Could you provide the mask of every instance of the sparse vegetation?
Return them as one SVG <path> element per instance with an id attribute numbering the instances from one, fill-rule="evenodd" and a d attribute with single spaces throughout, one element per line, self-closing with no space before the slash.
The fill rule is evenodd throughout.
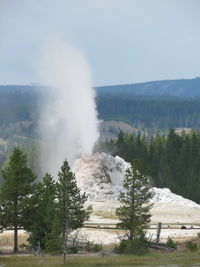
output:
<path id="1" fill-rule="evenodd" d="M 169 237 L 168 237 L 166 245 L 166 247 L 174 249 L 177 249 L 177 243 L 176 243 Z"/>
<path id="2" fill-rule="evenodd" d="M 110 209 L 106 210 L 95 210 L 93 214 L 97 216 L 101 216 L 101 217 L 109 219 L 113 219 L 116 220 L 118 218 L 116 214 L 114 208 L 113 210 L 109 210 Z"/>
<path id="3" fill-rule="evenodd" d="M 84 249 L 89 252 L 98 252 L 102 250 L 102 244 L 97 244 L 93 242 L 90 242 L 88 241 L 85 246 Z"/>
<path id="4" fill-rule="evenodd" d="M 140 256 L 144 255 L 148 253 L 148 250 L 150 242 L 144 237 L 139 237 L 141 238 L 136 238 L 132 240 L 126 239 L 128 240 L 123 239 L 118 247 L 116 247 L 115 252 L 120 253 L 131 254 L 136 255 L 140 255 Z"/>
<path id="5" fill-rule="evenodd" d="M 198 248 L 197 244 L 191 241 L 188 241 L 186 245 L 188 249 L 192 252 L 194 252 L 198 250 Z"/>

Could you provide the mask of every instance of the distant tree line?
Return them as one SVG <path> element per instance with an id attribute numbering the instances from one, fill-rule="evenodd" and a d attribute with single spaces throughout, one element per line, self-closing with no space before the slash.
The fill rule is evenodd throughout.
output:
<path id="1" fill-rule="evenodd" d="M 146 129 L 150 132 L 154 133 L 158 130 L 167 131 L 172 127 L 177 128 L 185 127 L 192 128 L 200 128 L 200 98 L 192 99 L 187 99 L 175 97 L 167 96 L 139 96 L 124 94 L 120 94 L 116 94 L 104 95 L 97 97 L 97 107 L 99 114 L 100 118 L 104 120 L 113 120 L 124 121 L 137 128 Z"/>
<path id="2" fill-rule="evenodd" d="M 180 97 L 178 93 L 175 95 L 164 95 L 165 90 L 161 87 L 159 93 L 156 95 L 149 95 L 148 90 L 145 89 L 146 95 L 139 95 L 135 94 L 133 88 L 127 85 L 128 89 L 122 86 L 96 88 L 97 94 L 96 101 L 99 118 L 105 120 L 115 120 L 127 122 L 134 127 L 148 129 L 148 132 L 155 132 L 158 130 L 166 131 L 172 127 L 176 128 L 181 127 L 200 128 L 200 97 L 197 93 L 199 89 L 198 84 L 200 83 L 200 79 L 194 79 L 193 82 L 189 80 L 187 81 L 182 80 L 180 85 L 184 87 L 184 83 L 188 83 L 187 91 L 188 95 L 184 93 L 184 97 Z M 37 138 L 37 123 L 39 119 L 39 111 L 42 106 L 42 101 L 45 101 L 45 92 L 40 87 L 28 86 L 0 86 L 0 137 L 8 139 L 15 134 L 19 134 L 25 136 Z M 23 121 L 30 121 L 33 122 L 27 125 L 20 123 Z M 16 123 L 17 121 L 19 124 L 11 127 L 7 127 L 12 123 Z M 194 98 L 191 92 L 196 92 L 197 96 Z M 173 86 L 172 91 L 176 89 Z M 191 83 L 193 87 L 189 86 Z M 159 89 L 159 83 L 157 85 Z"/>
<path id="3" fill-rule="evenodd" d="M 191 79 L 168 80 L 146 82 L 134 84 L 125 84 L 117 85 L 103 86 L 97 87 L 95 88 L 97 93 L 97 95 L 108 94 L 112 95 L 114 94 L 129 95 L 129 97 L 133 96 L 172 96 L 189 98 L 196 97 L 200 97 L 200 77 L 195 77 L 197 78 Z"/>
<path id="4" fill-rule="evenodd" d="M 200 203 L 200 131 L 193 131 L 189 134 L 183 133 L 178 135 L 173 128 L 172 128 L 167 135 L 162 135 L 158 133 L 154 137 L 144 136 L 136 136 L 136 135 L 120 133 L 116 141 L 113 140 L 102 143 L 98 149 L 104 151 L 110 151 L 111 154 L 120 156 L 130 163 L 135 159 L 139 159 L 142 163 L 144 172 L 149 178 L 154 186 L 159 187 L 168 187 L 174 192 L 199 203 Z"/>
<path id="5" fill-rule="evenodd" d="M 32 121 L 38 118 L 38 106 L 40 98 L 41 97 L 37 90 L 33 87 L 29 86 L 1 86 L 0 89 L 0 127 L 2 127 L 8 125 L 9 123 L 21 121 Z"/>

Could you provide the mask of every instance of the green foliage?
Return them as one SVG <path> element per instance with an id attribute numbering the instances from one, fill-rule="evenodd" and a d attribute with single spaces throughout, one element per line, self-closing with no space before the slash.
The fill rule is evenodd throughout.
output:
<path id="1" fill-rule="evenodd" d="M 149 241 L 145 238 L 142 235 L 140 238 L 136 238 L 132 240 L 127 240 L 123 239 L 120 243 L 119 247 L 117 247 L 115 251 L 118 253 L 132 254 L 135 255 L 144 255 L 148 253 Z"/>
<path id="2" fill-rule="evenodd" d="M 14 227 L 14 251 L 17 252 L 18 248 L 18 228 L 23 227 L 26 229 L 29 223 L 29 219 L 33 211 L 33 208 L 31 204 L 32 199 L 31 194 L 32 194 L 34 185 L 33 184 L 36 178 L 35 174 L 27 166 L 27 161 L 26 156 L 19 148 L 15 148 L 11 156 L 7 167 L 2 171 L 2 175 L 4 180 L 3 184 L 0 190 L 0 195 L 1 211 L 0 209 L 1 217 L 1 224 L 5 227 Z"/>
<path id="3" fill-rule="evenodd" d="M 102 250 L 102 244 L 97 244 L 93 242 L 90 242 L 88 241 L 85 246 L 86 247 L 84 247 L 86 251 L 91 252 L 98 252 Z"/>
<path id="4" fill-rule="evenodd" d="M 145 230 L 148 226 L 151 217 L 150 210 L 152 207 L 150 201 L 154 195 L 148 180 L 146 176 L 142 172 L 141 165 L 138 160 L 135 160 L 130 168 L 126 172 L 125 178 L 124 180 L 123 187 L 125 191 L 120 193 L 119 201 L 122 205 L 116 209 L 116 214 L 119 218 L 120 222 L 116 225 L 120 228 L 128 230 L 128 238 L 132 240 L 133 239 L 139 238 L 144 234 Z"/>
<path id="5" fill-rule="evenodd" d="M 116 151 L 112 154 L 122 156 L 126 161 L 130 162 L 134 159 L 139 159 L 142 163 L 144 174 L 149 177 L 149 179 L 154 186 L 159 187 L 168 187 L 175 193 L 183 196 L 183 197 L 191 199 L 196 202 L 200 203 L 200 166 L 199 162 L 200 156 L 200 131 L 194 130 L 187 134 L 183 132 L 182 134 L 177 134 L 174 129 L 171 129 L 167 136 L 158 133 L 150 138 L 149 136 L 137 136 L 130 134 L 121 133 L 115 142 L 107 142 L 109 145 L 110 151 Z"/>
<path id="6" fill-rule="evenodd" d="M 69 163 L 65 160 L 58 174 L 57 190 L 58 212 L 58 216 L 62 222 L 68 221 L 67 222 L 69 231 L 70 230 L 71 231 L 83 226 L 83 222 L 87 219 L 89 218 L 89 214 L 91 213 L 91 207 L 89 207 L 86 211 L 84 208 L 84 203 L 86 202 L 87 198 L 86 194 L 85 193 L 81 194 L 80 190 L 77 186 L 75 176 L 70 170 Z"/>
<path id="7" fill-rule="evenodd" d="M 92 207 L 84 208 L 84 204 L 87 199 L 86 195 L 80 193 L 80 189 L 77 187 L 76 182 L 75 175 L 71 172 L 67 161 L 65 160 L 58 175 L 58 180 L 56 184 L 53 179 L 53 178 L 50 174 L 46 174 L 41 182 L 35 184 L 31 199 L 31 203 L 33 208 L 33 212 L 30 217 L 27 229 L 30 233 L 28 240 L 32 247 L 37 247 L 39 241 L 40 243 L 40 247 L 48 252 L 59 253 L 65 249 L 68 253 L 71 251 L 75 252 L 75 248 L 69 246 L 68 242 L 69 234 L 74 230 L 82 226 L 84 221 L 88 218 Z"/>
<path id="8" fill-rule="evenodd" d="M 24 251 L 29 251 L 30 253 L 31 249 L 31 246 L 28 244 L 23 243 L 19 245 L 19 248 L 20 250 L 26 252 Z"/>
<path id="9" fill-rule="evenodd" d="M 61 234 L 63 230 L 61 227 L 61 225 L 60 218 L 59 218 L 55 216 L 53 222 L 51 230 L 49 233 L 47 233 L 45 240 L 45 251 L 50 252 L 57 253 L 61 253 L 62 251 L 62 243 Z"/>
<path id="10" fill-rule="evenodd" d="M 177 249 L 177 244 L 169 237 L 168 237 L 166 245 L 166 247 L 170 248 Z"/>
<path id="11" fill-rule="evenodd" d="M 54 181 L 52 176 L 48 174 L 45 174 L 42 181 L 36 184 L 35 187 L 32 198 L 32 205 L 35 207 L 34 212 L 32 216 L 32 219 L 28 227 L 28 230 L 30 233 L 28 240 L 32 246 L 32 247 L 36 247 L 39 241 L 42 249 L 46 248 L 45 247 L 46 240 L 51 232 L 52 230 L 54 220 L 56 212 L 56 205 L 57 205 L 55 200 L 56 196 L 56 185 Z"/>
<path id="12" fill-rule="evenodd" d="M 35 173 L 39 176 L 40 176 L 42 172 L 41 169 L 40 155 L 41 149 L 40 144 L 39 142 L 35 142 L 30 146 L 25 146 L 24 149 L 26 151 L 27 157 L 27 161 L 29 168 L 31 168 L 32 171 L 33 169 Z"/>
<path id="13" fill-rule="evenodd" d="M 69 234 L 74 230 L 83 226 L 83 222 L 88 219 L 91 212 L 91 206 L 86 209 L 84 207 L 87 197 L 85 193 L 81 195 L 80 190 L 77 186 L 75 176 L 70 170 L 69 163 L 65 160 L 58 174 L 58 181 L 56 184 L 56 203 L 57 201 L 55 216 L 53 225 L 51 233 L 48 235 L 46 243 L 47 248 L 49 251 L 57 249 L 61 249 L 61 244 L 63 249 L 64 255 L 69 250 L 68 243 Z"/>
<path id="14" fill-rule="evenodd" d="M 46 255 L 45 257 L 39 256 L 35 257 L 27 255 L 25 256 L 12 256 L 10 257 L 0 256 L 0 260 L 1 264 L 7 267 L 20 267 L 24 266 L 29 267 L 40 267 L 38 266 L 47 267 L 61 267 L 65 266 L 76 267 L 112 267 L 143 266 L 199 266 L 199 253 L 183 252 L 168 253 L 164 252 L 158 253 L 150 253 L 144 256 L 124 255 L 115 256 L 115 255 L 106 256 L 106 258 L 102 257 L 101 253 L 98 255 L 90 255 L 82 257 L 81 256 L 75 257 L 69 257 L 66 265 L 63 264 L 60 259 L 60 256 L 50 256 Z"/>
<path id="15" fill-rule="evenodd" d="M 140 130 L 155 134 L 158 130 L 162 130 L 162 132 L 166 132 L 171 127 L 181 128 L 185 127 L 190 128 L 200 128 L 200 111 L 199 98 L 193 99 L 185 99 L 176 97 L 164 96 L 166 97 L 154 96 L 139 96 L 127 94 L 127 95 L 123 93 L 120 95 L 113 94 L 109 96 L 100 94 L 97 98 L 97 107 L 99 114 L 100 118 L 104 120 L 110 120 L 123 121 Z"/>
<path id="16" fill-rule="evenodd" d="M 186 245 L 188 249 L 192 252 L 194 252 L 198 250 L 198 248 L 197 244 L 191 241 L 188 241 Z"/>
<path id="17" fill-rule="evenodd" d="M 76 254 L 78 253 L 78 248 L 75 246 L 70 246 L 68 249 L 69 253 Z"/>

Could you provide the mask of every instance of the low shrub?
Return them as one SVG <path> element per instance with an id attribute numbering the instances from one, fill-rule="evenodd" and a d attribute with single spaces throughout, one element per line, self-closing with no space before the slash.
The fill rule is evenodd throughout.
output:
<path id="1" fill-rule="evenodd" d="M 31 250 L 31 246 L 28 244 L 23 243 L 19 245 L 19 249 L 23 251 L 30 251 Z"/>
<path id="2" fill-rule="evenodd" d="M 176 243 L 169 237 L 168 237 L 166 245 L 166 247 L 170 248 L 177 249 L 177 243 Z"/>
<path id="3" fill-rule="evenodd" d="M 70 252 L 68 253 L 77 254 L 78 252 L 78 248 L 75 246 L 71 246 L 72 247 L 69 247 L 68 251 Z"/>
<path id="4" fill-rule="evenodd" d="M 85 250 L 89 252 L 98 252 L 102 250 L 102 245 L 100 244 L 98 244 L 91 242 L 88 241 L 85 246 Z"/>
<path id="5" fill-rule="evenodd" d="M 125 240 L 125 239 L 121 241 L 119 247 L 118 246 L 115 250 L 115 252 L 120 253 L 130 254 L 137 255 L 144 255 L 148 253 L 148 250 L 150 243 L 145 237 L 140 237 L 142 238 L 138 238 L 131 240 Z"/>
<path id="6" fill-rule="evenodd" d="M 197 244 L 191 241 L 188 241 L 186 245 L 187 247 L 190 251 L 194 252 L 198 250 Z"/>

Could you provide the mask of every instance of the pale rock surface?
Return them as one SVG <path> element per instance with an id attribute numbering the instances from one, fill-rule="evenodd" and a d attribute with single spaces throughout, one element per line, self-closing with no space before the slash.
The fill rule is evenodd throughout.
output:
<path id="1" fill-rule="evenodd" d="M 77 183 L 81 190 L 87 193 L 90 201 L 117 201 L 119 194 L 119 192 L 123 190 L 122 185 L 126 170 L 130 167 L 130 163 L 128 163 L 118 156 L 113 157 L 105 153 L 97 153 L 91 156 L 84 156 L 74 162 L 73 171 L 75 172 Z M 153 189 L 155 193 L 153 200 L 154 203 L 169 203 L 189 207 L 200 207 L 198 204 L 190 200 L 184 198 L 171 192 L 168 188 L 158 188 L 154 187 Z"/>
<path id="2" fill-rule="evenodd" d="M 92 204 L 93 208 L 93 213 L 88 222 L 96 224 L 108 223 L 112 225 L 117 223 L 117 219 L 115 216 L 115 211 L 119 204 L 118 200 L 119 192 L 123 190 L 122 185 L 126 170 L 130 167 L 130 164 L 126 162 L 121 158 L 117 156 L 113 157 L 105 153 L 97 153 L 91 156 L 83 156 L 75 161 L 73 168 L 73 172 L 75 172 L 78 186 L 80 187 L 82 192 L 87 192 L 89 199 L 88 204 Z M 180 226 L 179 229 L 162 229 L 161 234 L 161 240 L 166 242 L 168 235 L 176 241 L 177 241 L 190 239 L 196 237 L 200 229 L 184 230 L 180 229 L 181 225 L 200 223 L 200 205 L 190 200 L 184 198 L 171 192 L 168 188 L 158 188 L 154 187 L 153 189 L 155 193 L 153 200 L 154 205 L 151 211 L 152 216 L 151 220 L 151 224 L 156 224 L 159 222 L 166 224 L 175 223 Z M 107 244 L 119 242 L 117 235 L 117 231 L 113 230 L 108 230 L 88 229 L 82 228 L 80 234 L 84 235 L 88 240 L 100 243 Z M 156 229 L 148 230 L 148 235 L 154 239 L 156 238 Z"/>

